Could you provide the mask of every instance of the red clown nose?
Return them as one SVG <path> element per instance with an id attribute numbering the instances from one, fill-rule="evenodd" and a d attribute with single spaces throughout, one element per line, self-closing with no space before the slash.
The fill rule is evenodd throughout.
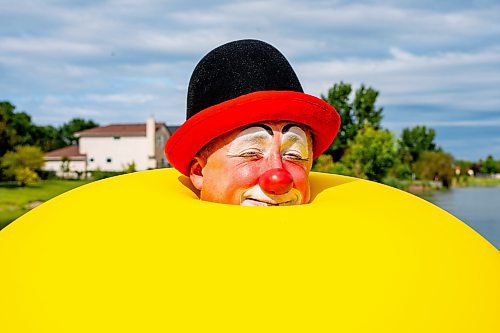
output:
<path id="1" fill-rule="evenodd" d="M 276 168 L 274 169 L 270 169 L 260 176 L 259 181 L 259 185 L 264 192 L 275 195 L 279 195 L 287 193 L 292 188 L 293 184 L 293 179 L 290 173 L 286 170 L 282 168 Z"/>

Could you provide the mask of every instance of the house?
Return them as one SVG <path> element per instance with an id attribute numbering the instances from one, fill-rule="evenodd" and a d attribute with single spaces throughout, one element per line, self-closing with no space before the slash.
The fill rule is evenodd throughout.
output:
<path id="1" fill-rule="evenodd" d="M 151 117 L 145 123 L 133 124 L 114 124 L 90 129 L 75 133 L 78 140 L 78 145 L 66 147 L 46 153 L 44 170 L 55 171 L 58 176 L 76 178 L 91 171 L 99 170 L 104 171 L 122 171 L 134 162 L 136 171 L 166 167 L 170 166 L 166 159 L 163 151 L 165 143 L 178 126 L 167 127 L 165 123 L 158 123 Z"/>

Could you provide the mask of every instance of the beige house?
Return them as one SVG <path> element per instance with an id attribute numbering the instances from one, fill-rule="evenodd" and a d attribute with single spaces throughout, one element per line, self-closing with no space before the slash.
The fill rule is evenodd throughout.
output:
<path id="1" fill-rule="evenodd" d="M 105 171 L 122 171 L 134 162 L 136 171 L 166 167 L 170 166 L 165 157 L 163 150 L 165 143 L 177 127 L 168 127 L 163 123 L 156 123 L 153 118 L 149 118 L 146 123 L 138 124 L 115 124 L 89 129 L 74 134 L 78 139 L 78 145 L 66 147 L 46 153 L 44 170 L 55 171 L 57 175 L 70 178 L 75 178 L 90 171 L 98 170 Z"/>

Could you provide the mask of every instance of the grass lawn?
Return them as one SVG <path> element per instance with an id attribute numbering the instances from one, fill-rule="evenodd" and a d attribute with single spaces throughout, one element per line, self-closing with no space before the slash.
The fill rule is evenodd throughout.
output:
<path id="1" fill-rule="evenodd" d="M 44 202 L 60 194 L 77 187 L 92 182 L 89 180 L 46 180 L 34 185 L 24 187 L 20 187 L 12 183 L 0 183 L 0 229 L 1 229 L 14 220 L 31 209 L 37 203 Z"/>
<path id="2" fill-rule="evenodd" d="M 500 186 L 500 179 L 491 178 L 483 177 L 468 177 L 466 182 L 464 184 L 460 183 L 456 185 L 458 186 Z"/>

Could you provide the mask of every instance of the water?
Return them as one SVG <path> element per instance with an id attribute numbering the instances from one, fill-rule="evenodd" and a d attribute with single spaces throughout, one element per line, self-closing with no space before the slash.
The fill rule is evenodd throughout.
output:
<path id="1" fill-rule="evenodd" d="M 425 196 L 424 199 L 428 200 L 452 214 L 460 219 L 486 238 L 498 249 L 500 249 L 500 186 L 494 187 L 475 187 L 457 188 L 447 191 L 437 191 Z"/>

